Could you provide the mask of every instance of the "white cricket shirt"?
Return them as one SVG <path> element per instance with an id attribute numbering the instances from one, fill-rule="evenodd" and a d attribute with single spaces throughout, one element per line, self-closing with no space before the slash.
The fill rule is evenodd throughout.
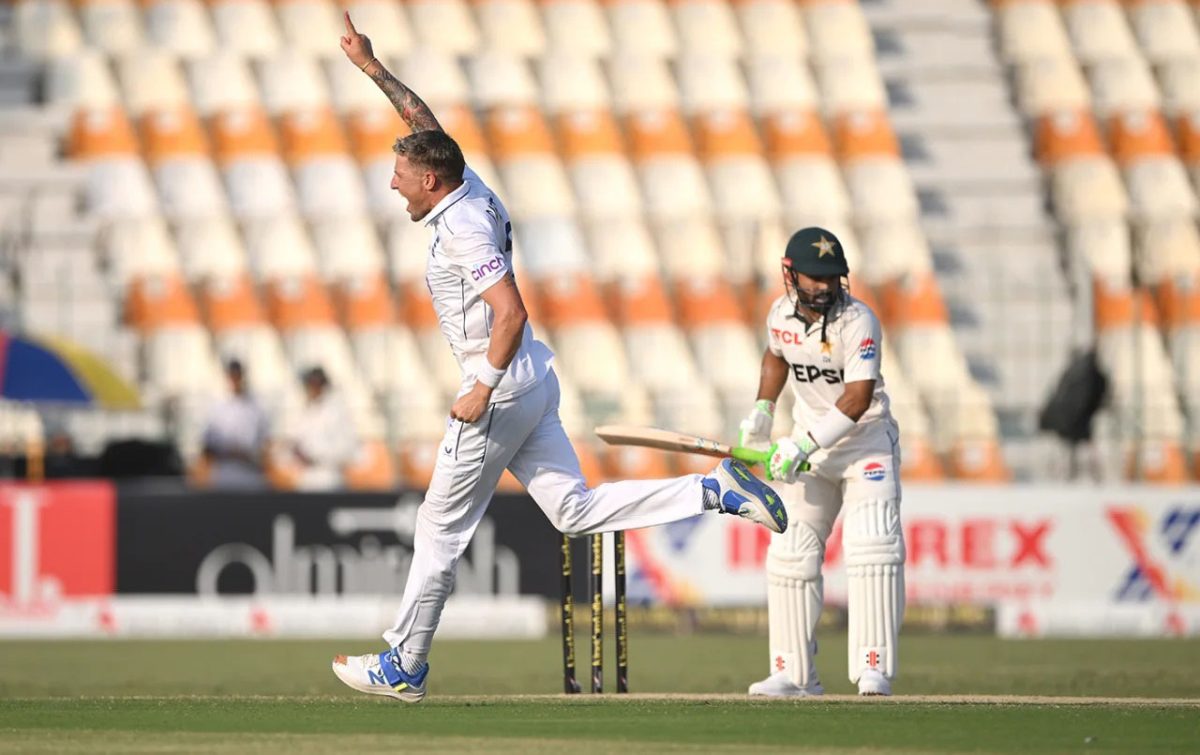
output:
<path id="1" fill-rule="evenodd" d="M 783 358 L 789 365 L 789 381 L 796 399 L 793 412 L 797 430 L 807 430 L 836 405 L 836 401 L 843 393 L 845 383 L 866 380 L 876 380 L 870 405 L 851 431 L 839 443 L 870 431 L 874 419 L 890 419 L 889 401 L 880 368 L 882 342 L 881 327 L 874 313 L 862 302 L 848 295 L 839 311 L 826 328 L 827 344 L 821 342 L 821 319 L 809 325 L 795 316 L 792 302 L 783 294 L 772 304 L 767 319 L 767 341 L 772 353 Z"/>
<path id="2" fill-rule="evenodd" d="M 479 368 L 486 359 L 494 317 L 492 309 L 483 300 L 480 294 L 512 272 L 512 246 L 511 223 L 507 212 L 500 200 L 471 169 L 466 168 L 462 185 L 441 200 L 424 220 L 432 232 L 426 274 L 426 280 L 441 330 L 446 337 L 463 373 L 460 395 L 474 386 Z M 533 338 L 531 327 L 526 323 L 519 347 L 503 378 L 492 394 L 492 401 L 509 400 L 532 388 L 546 376 L 553 358 L 550 348 Z"/>

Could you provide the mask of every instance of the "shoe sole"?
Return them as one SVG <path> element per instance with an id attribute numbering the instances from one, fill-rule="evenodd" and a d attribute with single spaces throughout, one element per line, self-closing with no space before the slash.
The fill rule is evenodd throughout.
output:
<path id="1" fill-rule="evenodd" d="M 772 488 L 758 479 L 741 463 L 735 460 L 727 459 L 720 466 L 723 476 L 728 483 L 728 487 L 745 498 L 758 510 L 763 520 L 753 519 L 758 523 L 762 524 L 778 534 L 786 531 L 788 524 L 787 516 L 782 501 Z"/>
<path id="2" fill-rule="evenodd" d="M 367 687 L 360 686 L 352 680 L 342 675 L 338 669 L 339 665 L 336 660 L 331 663 L 331 668 L 336 677 L 344 684 L 354 690 L 363 693 L 388 697 L 412 704 L 421 702 L 426 694 L 424 689 L 418 693 L 413 692 L 407 693 L 399 692 L 389 687 L 383 687 L 379 685 L 371 685 Z"/>

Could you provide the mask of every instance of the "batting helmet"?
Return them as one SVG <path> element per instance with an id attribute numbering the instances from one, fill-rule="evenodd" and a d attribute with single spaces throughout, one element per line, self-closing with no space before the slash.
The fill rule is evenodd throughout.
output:
<path id="1" fill-rule="evenodd" d="M 809 291 L 800 285 L 798 273 L 811 278 L 843 277 L 848 276 L 849 270 L 843 247 L 834 233 L 819 227 L 808 227 L 798 231 L 789 239 L 782 261 L 782 268 L 785 285 L 790 299 L 797 310 L 797 317 L 801 306 L 826 315 L 840 300 L 847 287 L 843 281 L 834 289 L 820 291 Z"/>

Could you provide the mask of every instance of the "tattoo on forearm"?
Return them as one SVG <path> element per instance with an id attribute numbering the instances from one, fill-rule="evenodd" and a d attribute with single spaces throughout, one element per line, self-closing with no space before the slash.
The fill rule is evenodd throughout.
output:
<path id="1" fill-rule="evenodd" d="M 441 130 L 440 125 L 430 109 L 416 94 L 397 79 L 388 71 L 380 66 L 380 70 L 369 75 L 388 98 L 404 121 L 414 132 L 428 130 Z"/>

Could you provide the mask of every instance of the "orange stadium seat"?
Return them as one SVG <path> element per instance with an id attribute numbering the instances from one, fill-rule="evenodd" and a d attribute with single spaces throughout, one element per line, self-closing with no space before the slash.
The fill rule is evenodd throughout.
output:
<path id="1" fill-rule="evenodd" d="M 862 159 L 884 157 L 899 158 L 901 148 L 885 111 L 879 110 L 869 110 L 840 114 L 834 120 L 834 131 L 838 157 L 840 161 L 847 164 Z"/>
<path id="2" fill-rule="evenodd" d="M 182 325 L 194 325 L 200 321 L 196 302 L 179 274 L 164 274 L 152 276 L 139 277 L 132 280 L 128 289 L 125 307 L 125 319 L 128 324 L 144 333 L 171 326 Z"/>
<path id="3" fill-rule="evenodd" d="M 281 157 L 279 142 L 274 129 L 265 112 L 259 106 L 237 110 L 223 111 L 211 118 L 209 129 L 215 154 L 223 172 L 232 210 L 237 217 L 244 219 L 271 217 L 293 209 L 296 203 L 291 181 Z"/>
<path id="4" fill-rule="evenodd" d="M 208 280 L 200 289 L 200 299 L 206 323 L 214 333 L 246 327 L 260 325 L 266 322 L 265 312 L 252 282 L 247 275 L 229 278 L 216 278 Z"/>
<path id="5" fill-rule="evenodd" d="M 331 325 L 336 322 L 333 304 L 327 291 L 315 276 L 294 278 L 283 278 L 267 282 L 267 305 L 271 320 L 279 330 L 284 332 L 302 327 Z"/>
<path id="6" fill-rule="evenodd" d="M 396 322 L 396 308 L 386 278 L 381 274 L 346 279 L 334 290 L 342 320 L 349 331 L 353 331 L 390 325 Z"/>
<path id="7" fill-rule="evenodd" d="M 1170 156 L 1175 153 L 1171 135 L 1161 114 L 1156 111 L 1137 111 L 1124 113 L 1110 117 L 1107 123 L 1109 138 L 1112 145 L 1112 154 L 1122 166 L 1127 166 L 1148 157 Z"/>
<path id="8" fill-rule="evenodd" d="M 79 160 L 101 159 L 115 156 L 124 157 L 132 157 L 138 154 L 139 146 L 132 124 L 122 108 L 118 107 L 93 110 L 82 110 L 75 113 L 67 141 L 67 153 L 72 159 Z"/>
<path id="9" fill-rule="evenodd" d="M 398 476 L 397 463 L 384 440 L 377 439 L 366 439 L 361 443 L 354 459 L 344 468 L 345 485 L 352 490 L 390 490 L 396 487 Z"/>
<path id="10" fill-rule="evenodd" d="M 1063 162 L 1080 157 L 1088 158 L 1105 154 L 1106 149 L 1096 122 L 1089 112 L 1074 110 L 1063 110 L 1046 114 L 1038 118 L 1035 129 L 1034 140 L 1037 157 L 1044 167 L 1053 167 Z"/>

